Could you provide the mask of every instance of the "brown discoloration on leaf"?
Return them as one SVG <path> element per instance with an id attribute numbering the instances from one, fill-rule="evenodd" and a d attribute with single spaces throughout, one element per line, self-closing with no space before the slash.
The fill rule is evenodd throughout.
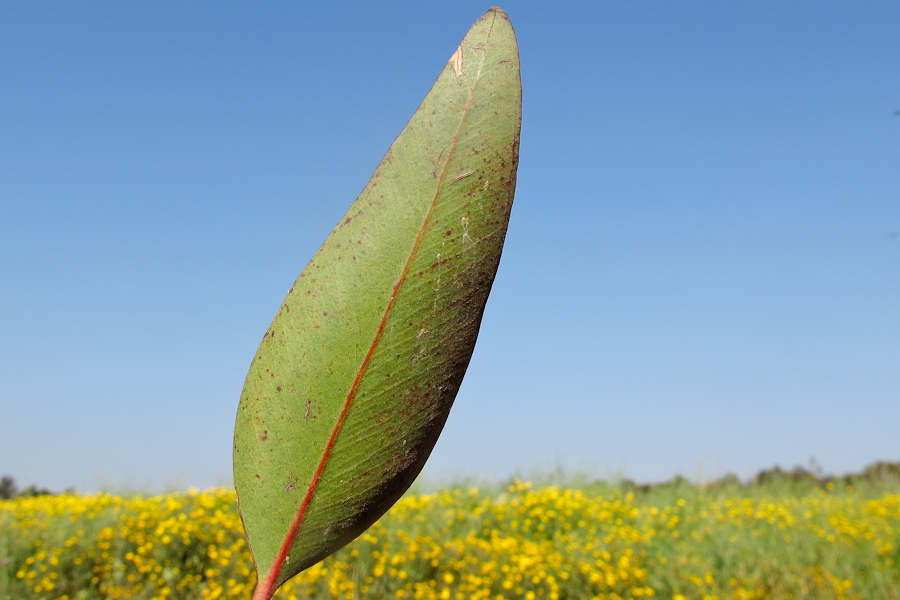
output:
<path id="1" fill-rule="evenodd" d="M 461 78 L 463 74 L 463 56 L 461 44 L 451 57 L 449 63 L 455 74 L 456 75 L 457 83 L 461 83 Z"/>

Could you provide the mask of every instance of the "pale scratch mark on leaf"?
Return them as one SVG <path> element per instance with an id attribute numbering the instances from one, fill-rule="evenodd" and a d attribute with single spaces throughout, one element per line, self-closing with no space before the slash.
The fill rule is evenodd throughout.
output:
<path id="1" fill-rule="evenodd" d="M 449 63 L 453 69 L 457 79 L 458 84 L 461 83 L 461 76 L 463 75 L 462 64 L 463 60 L 462 55 L 461 44 L 451 57 Z"/>
<path id="2" fill-rule="evenodd" d="M 284 492 L 287 494 L 291 493 L 296 487 L 299 480 L 291 471 L 289 478 L 284 488 Z"/>
<path id="3" fill-rule="evenodd" d="M 451 180 L 451 184 L 471 175 L 474 174 L 474 170 L 457 176 L 453 179 Z"/>
<path id="4" fill-rule="evenodd" d="M 435 162 L 434 167 L 431 172 L 431 176 L 434 178 L 437 178 L 437 174 L 436 172 L 441 163 L 441 159 L 446 148 L 446 147 L 441 149 L 441 151 L 438 156 L 437 160 Z"/>

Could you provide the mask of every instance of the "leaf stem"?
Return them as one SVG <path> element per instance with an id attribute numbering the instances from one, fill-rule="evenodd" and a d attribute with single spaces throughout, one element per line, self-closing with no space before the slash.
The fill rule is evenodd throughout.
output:
<path id="1" fill-rule="evenodd" d="M 267 580 L 261 580 L 257 585 L 252 596 L 251 600 L 271 600 L 275 590 L 271 582 Z"/>

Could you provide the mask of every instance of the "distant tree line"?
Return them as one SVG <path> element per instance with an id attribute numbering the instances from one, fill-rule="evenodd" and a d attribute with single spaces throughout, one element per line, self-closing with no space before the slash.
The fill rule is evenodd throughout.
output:
<path id="1" fill-rule="evenodd" d="M 900 490 L 900 462 L 879 461 L 867 466 L 861 473 L 853 473 L 841 476 L 823 475 L 817 464 L 813 463 L 810 470 L 799 466 L 789 471 L 778 466 L 758 472 L 756 476 L 745 483 L 736 475 L 728 474 L 716 480 L 700 484 L 700 488 L 706 491 L 735 491 L 756 488 L 789 488 L 798 492 L 804 492 L 816 489 L 826 489 L 832 486 L 856 486 L 866 488 Z M 13 476 L 4 475 L 0 480 L 0 500 L 57 494 L 48 489 L 40 488 L 33 484 L 20 491 Z M 661 488 L 698 487 L 696 484 L 679 475 L 670 480 L 659 483 L 645 484 L 637 483 L 629 479 L 624 479 L 615 484 L 620 488 L 638 493 L 645 493 Z M 69 488 L 62 493 L 75 493 L 75 489 Z"/>
<path id="2" fill-rule="evenodd" d="M 798 466 L 789 471 L 778 466 L 758 472 L 754 477 L 745 483 L 737 475 L 728 474 L 716 480 L 700 484 L 701 489 L 712 492 L 721 491 L 725 492 L 763 488 L 770 489 L 775 488 L 788 489 L 798 492 L 806 492 L 816 489 L 827 489 L 838 486 L 844 487 L 848 486 L 883 490 L 888 489 L 900 489 L 900 462 L 879 461 L 868 466 L 861 472 L 839 476 L 823 475 L 817 465 L 813 464 L 811 469 Z M 619 485 L 624 489 L 639 493 L 645 493 L 658 488 L 674 488 L 697 485 L 680 476 L 664 482 L 652 484 L 640 484 L 628 479 L 622 480 Z"/>
<path id="3" fill-rule="evenodd" d="M 50 490 L 43 488 L 39 488 L 34 484 L 20 491 L 13 476 L 4 475 L 0 480 L 0 499 L 8 500 L 19 497 L 31 497 L 54 494 Z"/>

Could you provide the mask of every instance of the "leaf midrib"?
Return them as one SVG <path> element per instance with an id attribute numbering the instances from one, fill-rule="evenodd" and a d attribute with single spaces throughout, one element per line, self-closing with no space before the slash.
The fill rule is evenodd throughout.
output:
<path id="1" fill-rule="evenodd" d="M 487 52 L 486 47 L 482 52 L 481 60 L 465 105 L 459 127 L 451 140 L 451 148 L 437 184 L 436 190 L 431 202 L 424 221 L 418 233 L 406 262 L 391 295 L 368 351 L 360 366 L 343 407 L 339 415 L 319 463 L 284 541 L 268 573 L 253 594 L 253 600 L 268 600 L 273 595 L 275 583 L 298 531 L 306 515 L 343 423 L 354 400 L 359 386 L 380 340 L 398 294 L 407 277 L 409 269 L 430 222 L 456 149 L 460 136 L 467 121 L 473 96 L 478 85 Z M 488 45 L 496 18 L 494 12 L 484 45 Z"/>

